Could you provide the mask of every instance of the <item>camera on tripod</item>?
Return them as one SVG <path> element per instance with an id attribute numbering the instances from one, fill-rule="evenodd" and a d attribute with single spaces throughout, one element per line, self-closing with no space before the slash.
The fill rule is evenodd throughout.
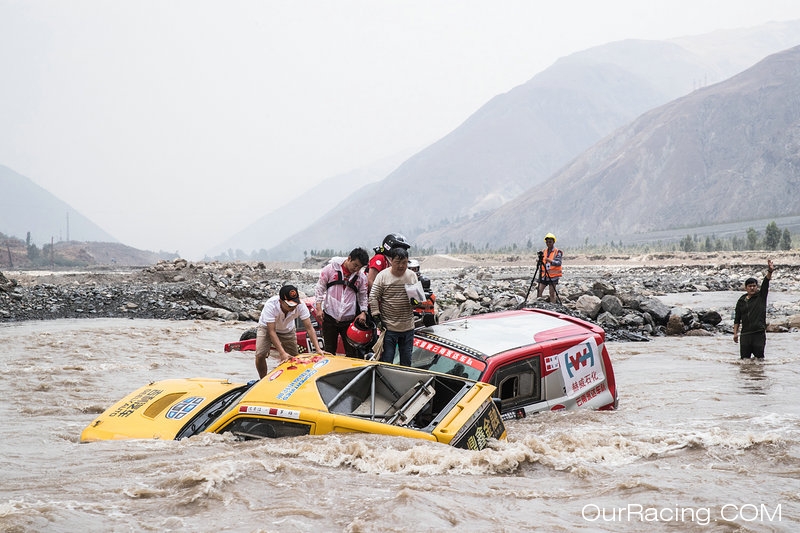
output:
<path id="1" fill-rule="evenodd" d="M 541 262 L 543 259 L 544 255 L 543 251 L 538 251 L 538 260 Z"/>

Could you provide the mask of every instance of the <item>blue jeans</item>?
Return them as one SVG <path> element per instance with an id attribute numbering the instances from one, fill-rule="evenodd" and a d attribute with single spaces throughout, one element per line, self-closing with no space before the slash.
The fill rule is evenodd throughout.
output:
<path id="1" fill-rule="evenodd" d="M 411 361 L 413 345 L 413 336 L 414 330 L 410 330 L 405 332 L 397 332 L 386 330 L 383 345 L 383 350 L 380 361 L 384 362 L 393 363 L 395 358 L 395 348 L 399 346 L 399 364 L 405 366 L 411 366 Z"/>

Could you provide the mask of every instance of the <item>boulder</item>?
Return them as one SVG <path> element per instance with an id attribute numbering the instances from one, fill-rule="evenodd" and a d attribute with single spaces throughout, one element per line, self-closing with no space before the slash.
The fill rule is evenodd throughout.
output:
<path id="1" fill-rule="evenodd" d="M 715 326 L 721 323 L 722 319 L 720 313 L 714 310 L 709 310 L 707 311 L 698 311 L 698 317 L 700 321 L 705 324 L 709 324 Z"/>
<path id="2" fill-rule="evenodd" d="M 593 295 L 583 294 L 577 300 L 575 306 L 577 311 L 578 311 L 593 319 L 597 317 L 602 308 L 602 304 L 601 299 Z"/>
<path id="3" fill-rule="evenodd" d="M 461 317 L 470 316 L 481 310 L 481 304 L 473 300 L 468 300 L 459 305 L 458 316 Z"/>
<path id="4" fill-rule="evenodd" d="M 636 313 L 629 313 L 622 316 L 622 321 L 625 325 L 630 326 L 639 327 L 644 326 L 645 322 L 644 316 Z"/>
<path id="5" fill-rule="evenodd" d="M 616 296 L 612 294 L 607 294 L 601 298 L 601 302 L 603 310 L 612 314 L 616 316 L 620 316 L 624 314 L 624 311 L 622 301 Z"/>
<path id="6" fill-rule="evenodd" d="M 470 300 L 474 300 L 476 301 L 480 300 L 480 296 L 476 290 L 472 288 L 469 288 L 464 292 L 464 296 Z"/>
<path id="7" fill-rule="evenodd" d="M 617 328 L 620 324 L 620 320 L 614 315 L 608 312 L 604 312 L 597 316 L 597 323 L 603 327 L 608 328 Z"/>
<path id="8" fill-rule="evenodd" d="M 672 336 L 679 335 L 683 335 L 685 326 L 683 321 L 679 315 L 670 315 L 667 322 L 666 327 L 666 334 Z"/>
<path id="9" fill-rule="evenodd" d="M 694 316 L 693 311 L 690 309 L 682 307 L 674 307 L 670 309 L 670 316 L 679 316 L 682 321 L 684 325 L 688 326 L 692 323 Z"/>
<path id="10" fill-rule="evenodd" d="M 641 295 L 632 293 L 627 293 L 623 294 L 617 294 L 621 301 L 624 307 L 631 308 L 629 309 L 639 310 L 642 297 Z"/>
<path id="11" fill-rule="evenodd" d="M 712 336 L 714 335 L 710 332 L 704 329 L 700 328 L 701 329 L 693 329 L 688 331 L 685 335 L 688 336 Z"/>
<path id="12" fill-rule="evenodd" d="M 662 325 L 667 323 L 667 320 L 670 314 L 670 308 L 655 297 L 650 297 L 641 301 L 640 306 L 640 310 L 649 314 L 655 322 Z"/>
<path id="13" fill-rule="evenodd" d="M 616 294 L 616 288 L 609 282 L 605 280 L 598 280 L 593 284 L 592 289 L 592 293 L 597 297 L 601 298 L 606 295 Z"/>

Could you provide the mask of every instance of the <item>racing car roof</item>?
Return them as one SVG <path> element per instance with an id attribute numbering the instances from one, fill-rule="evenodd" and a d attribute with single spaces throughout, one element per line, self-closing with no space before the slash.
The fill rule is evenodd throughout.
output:
<path id="1" fill-rule="evenodd" d="M 596 333 L 601 334 L 602 330 L 590 324 L 568 316 L 535 309 L 518 310 L 483 314 L 453 320 L 417 330 L 416 336 L 440 343 L 452 345 L 488 356 L 524 346 L 568 337 L 585 336 Z"/>

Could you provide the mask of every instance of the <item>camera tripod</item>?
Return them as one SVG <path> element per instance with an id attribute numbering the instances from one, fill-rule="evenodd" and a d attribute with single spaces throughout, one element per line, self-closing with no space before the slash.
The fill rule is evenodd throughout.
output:
<path id="1" fill-rule="evenodd" d="M 544 283 L 552 287 L 558 304 L 561 305 L 562 303 L 556 287 L 546 268 L 544 268 L 544 253 L 540 250 L 538 253 L 538 259 L 533 276 L 524 300 L 517 308 L 522 308 L 526 304 L 534 285 L 537 284 L 537 276 L 538 278 L 538 283 Z"/>

